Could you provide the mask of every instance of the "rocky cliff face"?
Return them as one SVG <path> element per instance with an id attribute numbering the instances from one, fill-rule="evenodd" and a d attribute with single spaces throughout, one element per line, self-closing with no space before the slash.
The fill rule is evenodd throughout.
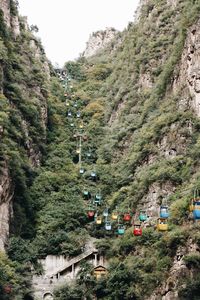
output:
<path id="1" fill-rule="evenodd" d="M 0 4 L 0 7 L 3 12 L 3 14 L 4 20 L 7 26 L 10 27 L 11 27 L 11 21 L 10 6 L 10 1 L 8 0 L 2 0 Z"/>
<path id="2" fill-rule="evenodd" d="M 118 31 L 113 28 L 106 28 L 106 30 L 98 31 L 96 32 L 91 34 L 87 43 L 85 51 L 83 52 L 83 56 L 87 57 L 86 58 L 94 55 L 97 54 L 98 51 L 103 49 L 111 42 L 113 38 L 117 35 Z"/>
<path id="3" fill-rule="evenodd" d="M 199 118 L 200 116 L 200 73 L 199 69 L 200 63 L 200 18 L 188 31 L 187 37 L 179 66 L 178 74 L 176 76 L 173 81 L 173 88 L 175 92 L 179 89 L 184 89 L 183 97 L 179 101 L 179 107 L 183 110 L 192 109 Z"/>
<path id="4" fill-rule="evenodd" d="M 1 38 L 4 56 L 0 62 L 1 76 L 0 80 L 1 92 L 1 96 L 5 109 L 2 103 L 2 109 L 6 111 L 0 116 L 1 128 L 1 140 L 2 144 L 0 186 L 0 250 L 4 249 L 9 233 L 10 221 L 13 214 L 13 200 L 15 203 L 15 189 L 18 184 L 16 180 L 16 175 L 11 174 L 10 169 L 14 156 L 18 155 L 18 160 L 19 164 L 21 158 L 28 167 L 33 168 L 40 165 L 41 153 L 38 143 L 44 143 L 46 138 L 47 110 L 47 98 L 48 96 L 47 87 L 50 76 L 49 64 L 46 58 L 43 50 L 38 40 L 32 35 L 24 21 L 20 24 L 16 5 L 14 1 L 6 0 L 0 1 L 0 9 L 3 18 L 1 25 L 3 29 Z M 34 115 L 31 121 L 29 116 L 31 110 Z M 5 35 L 8 30 L 11 35 Z M 9 66 L 5 63 L 8 58 Z M 34 133 L 34 128 L 38 128 Z M 20 25 L 22 29 L 20 33 Z M 13 48 L 9 48 L 11 44 Z M 26 33 L 26 38 L 23 37 Z"/>
<path id="5" fill-rule="evenodd" d="M 0 3 L 0 9 L 1 9 L 3 13 L 3 17 L 5 22 L 8 27 L 12 29 L 14 36 L 16 37 L 20 34 L 20 30 L 19 19 L 17 14 L 11 14 L 12 6 L 14 10 L 15 8 L 15 2 L 14 2 L 7 0 L 2 0 Z"/>
<path id="6" fill-rule="evenodd" d="M 9 172 L 8 168 L 5 164 L 3 171 L 3 173 L 0 177 L 0 250 L 3 250 L 8 238 L 9 234 L 9 230 L 10 216 L 11 218 L 13 212 L 12 205 L 13 193 L 14 191 L 12 181 Z"/>
<path id="7" fill-rule="evenodd" d="M 180 299 L 180 298 L 178 294 L 178 290 L 185 288 L 186 285 L 180 280 L 184 277 L 193 277 L 192 271 L 188 269 L 184 260 L 185 255 L 199 255 L 200 249 L 198 245 L 190 238 L 184 246 L 180 246 L 177 250 L 173 260 L 173 264 L 168 274 L 168 277 L 165 283 L 162 284 L 162 286 L 155 290 L 152 296 L 145 300 L 155 300 L 159 299 L 166 300 L 176 300 Z"/>

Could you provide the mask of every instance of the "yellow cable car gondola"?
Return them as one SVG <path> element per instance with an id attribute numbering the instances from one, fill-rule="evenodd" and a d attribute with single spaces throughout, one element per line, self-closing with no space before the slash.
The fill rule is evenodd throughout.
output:
<path id="1" fill-rule="evenodd" d="M 101 216 L 97 216 L 96 219 L 96 223 L 97 225 L 101 225 L 102 223 L 102 217 Z"/>
<path id="2" fill-rule="evenodd" d="M 83 121 L 81 124 L 80 122 L 79 128 L 82 129 L 84 128 Z"/>
<path id="3" fill-rule="evenodd" d="M 189 211 L 192 212 L 193 212 L 194 208 L 194 199 L 193 197 L 190 201 L 189 207 Z"/>
<path id="4" fill-rule="evenodd" d="M 200 201 L 200 198 L 198 189 L 195 189 L 194 192 L 193 198 L 190 200 L 189 209 L 190 212 L 193 212 L 195 207 L 195 203 Z"/>
<path id="5" fill-rule="evenodd" d="M 113 211 L 111 215 L 111 219 L 113 220 L 117 220 L 118 219 L 118 215 L 119 215 L 117 211 Z"/>
<path id="6" fill-rule="evenodd" d="M 167 219 L 165 218 L 158 218 L 157 223 L 157 230 L 160 231 L 167 231 L 168 230 L 168 226 Z"/>

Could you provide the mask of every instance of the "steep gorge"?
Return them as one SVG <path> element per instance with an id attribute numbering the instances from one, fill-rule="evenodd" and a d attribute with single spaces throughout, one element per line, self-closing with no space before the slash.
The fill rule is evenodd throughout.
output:
<path id="1" fill-rule="evenodd" d="M 3 271 L 6 263 L 12 269 L 6 279 L 0 277 L 0 297 L 6 299 L 25 299 L 31 295 L 30 281 L 20 278 L 25 274 L 31 275 L 31 267 L 37 275 L 42 273 L 38 260 L 50 255 L 62 255 L 68 258 L 78 257 L 91 237 L 96 238 L 99 253 L 105 257 L 109 265 L 107 278 L 96 281 L 89 265 L 83 265 L 73 286 L 65 285 L 55 292 L 54 299 L 150 299 L 154 300 L 199 299 L 200 285 L 199 271 L 200 263 L 200 244 L 199 225 L 188 211 L 189 202 L 195 189 L 200 189 L 199 170 L 199 96 L 200 6 L 198 1 L 180 0 L 146 0 L 141 2 L 136 21 L 128 25 L 124 32 L 118 34 L 107 46 L 91 57 L 82 57 L 75 62 L 67 62 L 64 69 L 71 81 L 63 88 L 53 73 L 39 42 L 31 33 L 23 19 L 19 18 L 13 1 L 1 1 L 1 8 L 5 23 L 1 31 L 0 49 L 1 59 L 1 111 L 0 115 L 1 137 L 1 168 L 0 211 L 1 249 L 5 247 L 11 260 L 15 262 L 15 267 L 3 254 L 0 258 L 0 267 Z M 133 236 L 133 224 L 126 224 L 125 235 L 116 235 L 117 224 L 113 223 L 113 230 L 109 232 L 87 218 L 88 202 L 83 199 L 82 192 L 88 188 L 92 194 L 101 191 L 104 203 L 97 209 L 100 215 L 107 206 L 111 214 L 116 209 L 121 212 L 130 211 L 133 216 L 133 223 L 138 223 L 139 211 L 145 210 L 149 219 L 142 223 L 142 236 Z M 77 136 L 79 119 L 71 119 L 68 114 L 76 115 L 75 102 L 78 107 L 84 126 L 84 135 L 82 164 L 86 171 L 81 177 L 76 152 L 79 143 Z M 163 233 L 156 230 L 160 206 L 166 202 L 170 210 L 169 231 Z M 90 180 L 90 173 L 95 170 L 99 177 L 96 183 Z M 5 294 L 5 285 L 12 281 L 13 292 Z M 89 148 L 92 157 L 91 161 L 85 156 Z"/>

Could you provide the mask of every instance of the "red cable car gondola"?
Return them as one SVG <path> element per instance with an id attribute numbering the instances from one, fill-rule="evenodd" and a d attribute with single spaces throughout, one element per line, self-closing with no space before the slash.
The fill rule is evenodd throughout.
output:
<path id="1" fill-rule="evenodd" d="M 88 216 L 89 218 L 93 218 L 95 214 L 95 211 L 93 210 L 89 210 L 88 212 Z"/>
<path id="2" fill-rule="evenodd" d="M 10 284 L 6 284 L 3 288 L 5 294 L 10 294 L 12 291 L 12 286 Z"/>
<path id="3" fill-rule="evenodd" d="M 133 232 L 134 236 L 141 236 L 142 234 L 142 229 L 140 224 L 134 224 L 134 228 Z"/>
<path id="4" fill-rule="evenodd" d="M 125 213 L 123 217 L 123 220 L 126 221 L 130 221 L 131 220 L 131 216 L 130 213 Z"/>

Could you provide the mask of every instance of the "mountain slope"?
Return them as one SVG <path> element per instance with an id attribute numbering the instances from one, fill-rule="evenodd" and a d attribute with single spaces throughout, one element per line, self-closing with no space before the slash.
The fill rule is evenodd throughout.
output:
<path id="1" fill-rule="evenodd" d="M 106 238 L 99 242 L 99 249 L 105 253 L 110 263 L 110 276 L 107 282 L 102 282 L 98 288 L 98 297 L 108 299 L 139 299 L 144 295 L 145 285 L 149 289 L 145 291 L 147 299 L 170 299 L 195 297 L 199 286 L 198 275 L 199 243 L 198 224 L 192 222 L 192 218 L 187 207 L 195 189 L 199 187 L 198 141 L 199 137 L 198 98 L 198 78 L 199 52 L 198 48 L 199 32 L 199 5 L 197 1 L 192 4 L 188 1 L 146 1 L 141 8 L 140 17 L 136 24 L 130 24 L 122 35 L 122 42 L 113 54 L 111 45 L 99 55 L 84 63 L 82 69 L 86 68 L 86 80 L 78 83 L 77 92 L 90 100 L 84 111 L 86 119 L 87 112 L 92 105 L 102 104 L 104 108 L 98 113 L 99 119 L 95 117 L 96 112 L 92 110 L 88 124 L 88 128 L 92 128 L 92 132 L 95 143 L 98 147 L 97 153 L 98 157 L 96 168 L 100 175 L 100 184 L 107 204 L 112 211 L 117 206 L 119 210 L 124 211 L 130 209 L 136 211 L 133 221 L 137 222 L 140 209 L 147 210 L 150 219 L 141 239 L 133 237 L 131 229 L 127 230 L 124 238 L 110 242 L 95 224 L 91 230 L 92 235 Z M 163 234 L 155 231 L 154 227 L 159 214 L 160 205 L 166 203 L 170 206 L 169 233 Z M 104 70 L 109 67 L 110 71 L 108 78 L 104 75 Z M 98 132 L 104 125 L 103 138 Z M 99 79 L 100 73 L 104 78 L 103 83 Z M 91 289 L 97 293 L 91 282 Z M 193 275 L 194 286 L 190 282 Z"/>
<path id="2" fill-rule="evenodd" d="M 59 74 L 63 87 L 53 75 L 50 80 L 45 57 L 40 46 L 21 20 L 21 33 L 17 36 L 4 25 L 1 32 L 2 106 L 4 111 L 2 115 L 2 180 L 3 184 L 0 212 L 6 218 L 2 246 L 8 238 L 9 217 L 13 202 L 14 213 L 7 250 L 9 257 L 16 265 L 0 284 L 1 297 L 12 299 L 14 292 L 20 300 L 31 290 L 28 281 L 22 282 L 21 274 L 30 274 L 30 261 L 39 275 L 42 271 L 36 260 L 47 255 L 64 255 L 70 258 L 79 255 L 90 237 L 96 237 L 99 253 L 103 254 L 109 265 L 109 276 L 96 282 L 89 266 L 83 265 L 74 286 L 64 286 L 55 293 L 54 299 L 164 299 L 198 299 L 200 282 L 198 273 L 200 244 L 199 225 L 188 211 L 188 206 L 194 190 L 200 188 L 199 173 L 199 66 L 200 6 L 198 1 L 180 0 L 147 0 L 142 2 L 136 22 L 131 24 L 95 56 L 65 63 L 63 76 Z M 104 223 L 99 226 L 94 219 L 88 218 L 88 212 L 93 209 L 102 217 L 105 208 L 109 208 L 109 219 L 114 211 L 120 212 L 119 221 L 112 221 L 112 231 L 105 231 Z M 161 204 L 169 206 L 170 216 L 168 222 L 169 230 L 164 232 L 157 231 L 156 225 Z M 123 221 L 124 212 L 131 213 L 133 224 L 138 224 L 141 209 L 149 216 L 145 222 L 141 222 L 142 236 L 134 236 L 132 223 Z M 85 189 L 94 196 L 102 196 L 102 203 L 94 207 L 82 196 Z M 15 280 L 12 294 L 5 294 L 5 287 L 11 279 Z M 2 256 L 2 270 L 13 263 Z M 121 236 L 118 231 L 120 222 L 125 223 L 125 233 Z M 98 175 L 95 181 L 92 172 Z M 86 172 L 80 174 L 82 167 Z M 81 162 L 79 154 L 81 146 Z"/>

